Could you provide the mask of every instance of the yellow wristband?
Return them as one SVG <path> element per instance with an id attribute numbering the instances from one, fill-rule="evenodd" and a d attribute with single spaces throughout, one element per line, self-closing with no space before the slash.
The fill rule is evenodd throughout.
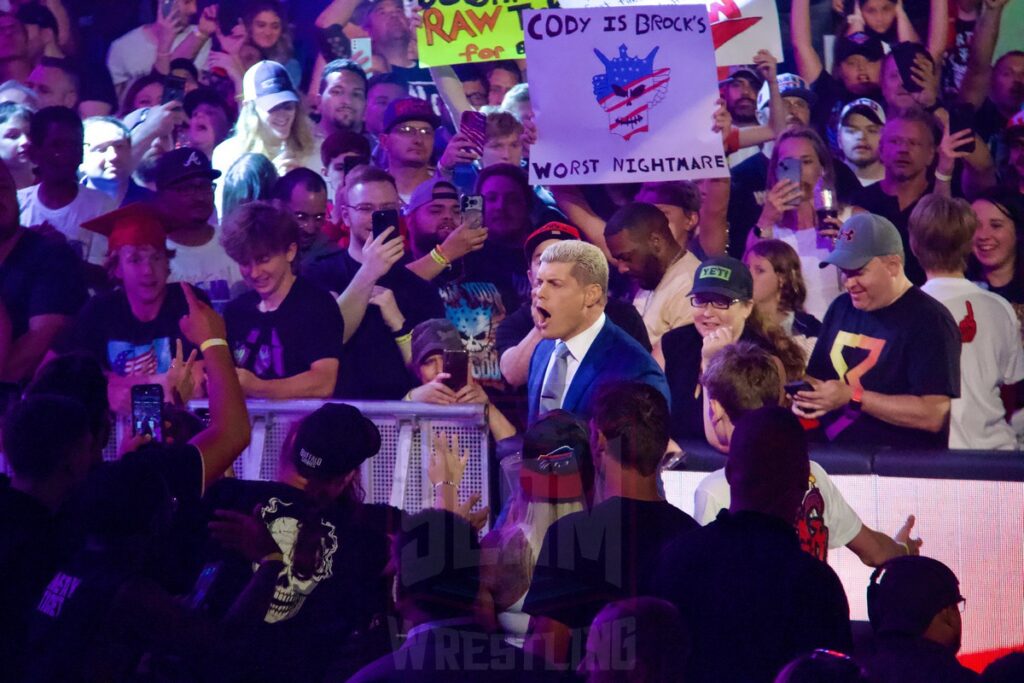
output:
<path id="1" fill-rule="evenodd" d="M 435 247 L 430 253 L 430 256 L 435 263 L 442 266 L 446 267 L 450 265 L 450 261 Z"/>
<path id="2" fill-rule="evenodd" d="M 200 346 L 200 352 L 206 352 L 209 348 L 219 346 L 228 347 L 228 343 L 225 339 L 221 338 L 212 338 L 203 342 Z"/>
<path id="3" fill-rule="evenodd" d="M 411 332 L 401 336 L 395 337 L 395 341 L 400 345 L 406 344 L 407 343 L 411 343 L 412 334 Z"/>

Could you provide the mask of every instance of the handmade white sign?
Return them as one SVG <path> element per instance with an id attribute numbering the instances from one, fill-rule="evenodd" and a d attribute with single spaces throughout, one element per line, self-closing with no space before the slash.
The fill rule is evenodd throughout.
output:
<path id="1" fill-rule="evenodd" d="M 538 131 L 538 141 L 530 149 L 530 182 L 545 185 L 615 183 L 710 178 L 729 174 L 720 134 L 712 132 L 712 115 L 719 96 L 708 15 L 704 5 L 526 11 L 524 21 L 530 96 Z"/>

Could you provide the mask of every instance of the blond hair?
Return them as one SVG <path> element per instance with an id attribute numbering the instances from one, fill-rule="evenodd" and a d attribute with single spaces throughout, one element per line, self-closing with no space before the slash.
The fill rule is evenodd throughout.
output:
<path id="1" fill-rule="evenodd" d="M 248 101 L 243 106 L 239 114 L 234 135 L 242 144 L 241 154 L 248 153 L 262 154 L 272 160 L 278 155 L 277 149 L 278 144 L 267 127 L 260 119 L 254 101 Z M 299 101 L 289 137 L 284 141 L 285 148 L 295 156 L 301 158 L 310 154 L 314 149 L 315 144 L 312 126 L 305 106 Z"/>
<path id="2" fill-rule="evenodd" d="M 571 275 L 584 286 L 595 284 L 601 287 L 602 295 L 606 294 L 608 289 L 609 271 L 608 263 L 604 255 L 598 247 L 578 240 L 564 240 L 551 245 L 545 249 L 541 256 L 540 263 L 565 263 L 572 264 Z"/>

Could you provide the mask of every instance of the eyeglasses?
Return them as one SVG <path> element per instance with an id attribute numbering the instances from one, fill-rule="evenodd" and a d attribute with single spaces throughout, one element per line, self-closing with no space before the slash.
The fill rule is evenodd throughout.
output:
<path id="1" fill-rule="evenodd" d="M 402 125 L 394 128 L 392 132 L 407 136 L 416 135 L 426 138 L 434 136 L 434 131 L 431 127 L 423 128 L 407 125 Z"/>
<path id="2" fill-rule="evenodd" d="M 312 222 L 321 223 L 326 219 L 326 213 L 310 214 L 303 212 L 294 212 L 294 216 L 297 222 L 302 223 L 308 223 Z"/>
<path id="3" fill-rule="evenodd" d="M 734 298 L 730 300 L 718 298 L 706 298 L 698 295 L 689 297 L 692 308 L 704 309 L 709 305 L 713 308 L 719 310 L 726 310 L 736 303 L 742 300 Z"/>
<path id="4" fill-rule="evenodd" d="M 345 205 L 350 209 L 359 213 L 371 213 L 377 211 L 386 211 L 393 210 L 397 211 L 402 209 L 403 204 L 399 202 L 393 202 L 377 205 L 367 203 L 363 203 L 356 205 Z"/>

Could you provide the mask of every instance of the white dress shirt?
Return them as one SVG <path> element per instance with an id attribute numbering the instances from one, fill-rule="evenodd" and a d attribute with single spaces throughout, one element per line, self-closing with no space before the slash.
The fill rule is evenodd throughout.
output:
<path id="1" fill-rule="evenodd" d="M 598 319 L 587 329 L 568 340 L 558 340 L 559 342 L 564 341 L 569 353 L 567 357 L 566 376 L 563 392 L 558 404 L 561 407 L 579 366 L 606 322 L 606 315 L 602 312 Z M 552 351 L 541 385 L 543 387 L 548 375 L 552 369 L 556 354 Z"/>

